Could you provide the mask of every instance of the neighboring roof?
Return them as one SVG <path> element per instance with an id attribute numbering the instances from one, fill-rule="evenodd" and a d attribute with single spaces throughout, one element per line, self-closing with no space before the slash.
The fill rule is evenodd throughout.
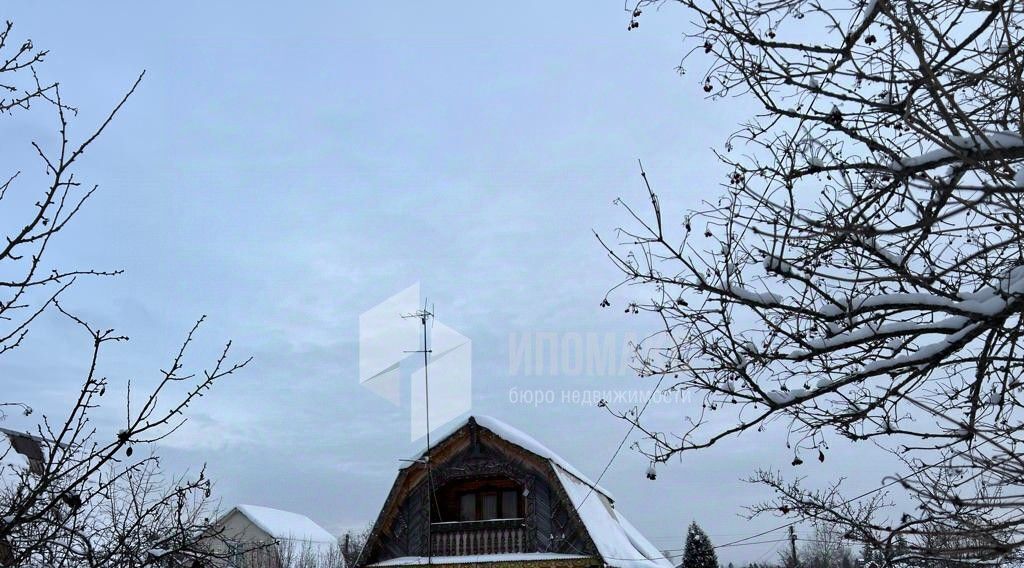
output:
<path id="1" fill-rule="evenodd" d="M 583 482 L 570 472 L 556 466 L 555 471 L 572 504 L 586 528 L 592 540 L 607 564 L 619 568 L 673 568 L 672 563 L 626 519 L 614 507 L 612 501 L 600 493 L 590 490 L 589 484 Z"/>
<path id="2" fill-rule="evenodd" d="M 0 475 L 5 479 L 11 476 L 18 477 L 20 470 L 29 469 L 32 473 L 41 474 L 49 452 L 55 444 L 27 431 L 19 431 L 0 427 Z M 62 443 L 59 447 L 66 448 Z"/>
<path id="3" fill-rule="evenodd" d="M 255 525 L 272 537 L 276 539 L 328 544 L 337 544 L 337 538 L 306 516 L 296 513 L 260 506 L 243 504 L 237 506 L 222 518 L 227 518 L 232 512 L 237 511 L 246 517 Z"/>
<path id="4" fill-rule="evenodd" d="M 438 446 L 473 420 L 480 426 L 492 432 L 504 440 L 547 460 L 563 469 L 587 485 L 602 493 L 610 499 L 614 500 L 611 493 L 590 480 L 564 458 L 534 438 L 514 427 L 498 419 L 483 415 L 469 417 L 463 421 L 453 423 L 435 435 L 435 441 L 430 445 L 432 449 Z M 419 453 L 412 461 L 419 460 L 425 456 L 426 451 Z M 411 464 L 402 469 L 410 467 Z"/>
<path id="5" fill-rule="evenodd" d="M 11 468 L 23 469 L 28 467 L 29 463 L 28 459 L 16 450 L 10 433 L 19 434 L 0 427 L 0 468 L 6 469 Z"/>
<path id="6" fill-rule="evenodd" d="M 381 567 L 414 566 L 431 564 L 436 565 L 451 565 L 485 563 L 489 564 L 562 560 L 585 560 L 592 557 L 581 555 L 550 553 L 510 553 L 508 554 L 470 555 L 462 556 L 435 556 L 430 558 L 409 556 L 391 559 L 368 565 L 372 567 Z"/>

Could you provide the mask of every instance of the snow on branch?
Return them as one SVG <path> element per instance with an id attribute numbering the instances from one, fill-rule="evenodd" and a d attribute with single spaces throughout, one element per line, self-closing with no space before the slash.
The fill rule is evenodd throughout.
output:
<path id="1" fill-rule="evenodd" d="M 956 3 L 940 0 L 897 3 L 886 0 L 805 1 L 697 0 L 681 4 L 695 24 L 685 35 L 691 45 L 681 67 L 703 106 L 730 105 L 736 96 L 763 110 L 745 119 L 716 154 L 721 166 L 721 187 L 701 189 L 710 198 L 681 212 L 665 212 L 644 171 L 643 182 L 652 207 L 647 216 L 628 206 L 618 244 L 600 240 L 623 276 L 603 303 L 629 304 L 625 318 L 650 312 L 660 324 L 650 340 L 637 346 L 636 369 L 641 375 L 659 377 L 702 400 L 678 431 L 661 432 L 627 411 L 619 414 L 649 436 L 641 451 L 659 462 L 773 427 L 786 430 L 795 468 L 809 451 L 823 459 L 831 439 L 870 440 L 906 462 L 893 488 L 907 493 L 922 507 L 908 518 L 875 522 L 877 512 L 839 507 L 833 497 L 785 489 L 787 513 L 807 519 L 835 510 L 854 536 L 873 546 L 892 546 L 897 537 L 908 539 L 908 554 L 985 563 L 1024 548 L 1024 501 L 996 497 L 1023 494 L 1024 463 L 1013 449 L 1024 443 L 1024 321 L 1024 110 L 1019 89 L 1024 35 L 1018 7 L 1004 2 Z M 953 463 L 968 477 L 935 474 Z M 633 19 L 652 1 L 640 0 Z"/>

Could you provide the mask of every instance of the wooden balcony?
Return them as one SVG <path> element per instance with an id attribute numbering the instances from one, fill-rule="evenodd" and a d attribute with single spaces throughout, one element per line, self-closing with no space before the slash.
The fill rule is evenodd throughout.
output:
<path id="1" fill-rule="evenodd" d="M 432 554 L 438 556 L 460 556 L 527 552 L 526 532 L 522 518 L 481 521 L 431 523 Z"/>

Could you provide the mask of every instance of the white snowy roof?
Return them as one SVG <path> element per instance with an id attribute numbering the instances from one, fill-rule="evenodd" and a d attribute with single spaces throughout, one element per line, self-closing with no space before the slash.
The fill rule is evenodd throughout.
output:
<path id="1" fill-rule="evenodd" d="M 50 448 L 49 443 L 30 431 L 21 431 L 0 427 L 0 481 L 7 485 L 20 478 L 30 467 L 30 461 L 28 457 L 19 452 L 12 441 L 12 437 L 21 439 L 24 444 L 21 448 L 22 452 L 34 442 L 35 447 L 41 454 L 41 460 L 46 461 Z"/>
<path id="2" fill-rule="evenodd" d="M 432 447 L 436 446 L 467 424 L 470 419 L 475 419 L 478 425 L 492 432 L 506 441 L 548 460 L 572 475 L 585 484 L 596 489 L 612 500 L 614 499 L 610 492 L 590 480 L 564 458 L 534 438 L 514 427 L 498 419 L 489 416 L 479 415 L 469 417 L 464 421 L 454 423 L 433 436 L 437 441 L 433 443 Z M 425 452 L 420 452 L 413 461 L 424 457 Z"/>
<path id="3" fill-rule="evenodd" d="M 272 537 L 276 539 L 327 544 L 337 544 L 336 537 L 307 517 L 300 514 L 266 507 L 245 504 L 234 507 L 255 525 Z"/>
<path id="4" fill-rule="evenodd" d="M 673 564 L 626 519 L 614 508 L 611 500 L 601 493 L 591 490 L 590 484 L 582 481 L 574 474 L 556 465 L 555 471 L 563 487 L 601 555 L 606 563 L 617 568 L 673 568 Z"/>
<path id="5" fill-rule="evenodd" d="M 5 429 L 0 429 L 0 466 L 5 469 L 16 468 L 24 468 L 28 467 L 28 460 L 22 455 L 16 452 L 13 447 L 7 434 Z"/>
<path id="6" fill-rule="evenodd" d="M 435 556 L 430 558 L 413 556 L 400 557 L 386 560 L 368 565 L 375 567 L 382 567 L 437 564 L 464 564 L 506 562 L 524 562 L 550 560 L 589 558 L 587 556 L 579 555 L 552 553 L 510 553 L 506 554 L 469 555 L 461 556 Z"/>
<path id="7" fill-rule="evenodd" d="M 487 416 L 475 416 L 477 424 L 509 442 L 550 461 L 557 476 L 602 557 L 607 564 L 616 568 L 674 568 L 673 564 L 625 518 L 614 508 L 612 495 L 586 477 L 566 460 L 537 440 L 517 429 L 497 419 Z M 468 420 L 457 423 L 436 437 L 436 445 L 467 424 Z M 375 566 L 406 565 L 411 557 L 383 561 Z M 496 558 L 502 555 L 488 555 L 480 558 L 479 562 L 501 562 Z M 443 563 L 435 557 L 434 562 Z M 422 452 L 417 458 L 424 457 Z"/>
<path id="8" fill-rule="evenodd" d="M 28 460 L 23 456 L 15 452 L 6 435 L 0 434 L 0 484 L 13 487 L 28 468 Z"/>

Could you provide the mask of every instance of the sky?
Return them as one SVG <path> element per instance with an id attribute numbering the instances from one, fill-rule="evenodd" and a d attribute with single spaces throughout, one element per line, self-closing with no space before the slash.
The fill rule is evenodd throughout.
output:
<path id="1" fill-rule="evenodd" d="M 643 207 L 645 196 L 637 162 L 641 159 L 668 215 L 680 221 L 686 210 L 714 197 L 728 174 L 711 155 L 750 109 L 743 100 L 706 101 L 700 67 L 678 74 L 686 14 L 670 4 L 643 16 L 639 29 L 626 31 L 629 14 L 616 2 L 243 3 L 182 1 L 173 3 L 102 2 L 88 4 L 7 3 L 15 33 L 50 51 L 40 75 L 61 82 L 64 99 L 79 108 L 72 133 L 81 136 L 98 123 L 144 69 L 146 78 L 113 124 L 85 157 L 78 175 L 100 190 L 49 253 L 57 265 L 125 270 L 120 277 L 82 282 L 64 303 L 78 314 L 132 337 L 104 354 L 102 368 L 119 394 L 128 380 L 150 385 L 198 316 L 208 315 L 188 362 L 201 367 L 230 338 L 237 355 L 254 359 L 243 372 L 224 381 L 193 408 L 187 426 L 155 448 L 171 472 L 207 465 L 222 504 L 258 504 L 304 513 L 336 534 L 374 519 L 404 458 L 423 445 L 409 439 L 409 404 L 395 406 L 359 384 L 359 314 L 416 283 L 441 322 L 472 340 L 472 413 L 493 415 L 532 434 L 595 479 L 608 463 L 629 425 L 571 396 L 595 390 L 626 393 L 620 411 L 655 385 L 624 370 L 591 374 L 567 364 L 533 366 L 515 357 L 524 341 L 611 340 L 613 353 L 584 354 L 620 363 L 623 344 L 654 330 L 657 322 L 620 309 L 638 290 L 617 290 L 606 310 L 598 302 L 620 280 L 593 233 L 612 238 L 629 220 L 615 198 Z M 875 487 L 889 470 L 883 455 L 835 442 L 827 465 L 811 459 L 794 471 L 782 423 L 762 435 L 747 435 L 661 467 L 656 481 L 645 479 L 646 460 L 626 445 L 600 482 L 617 497 L 617 506 L 661 549 L 682 549 L 687 524 L 698 521 L 718 544 L 782 525 L 778 518 L 745 519 L 744 508 L 770 496 L 744 481 L 757 467 L 777 468 L 817 483 L 848 476 L 851 489 Z M 8 427 L 30 427 L 39 415 L 61 416 L 83 375 L 88 337 L 55 315 L 39 322 L 23 349 L 0 362 L 4 396 L 33 404 L 38 416 L 8 418 Z M 54 143 L 53 115 L 35 112 L 4 123 L 2 170 L 27 172 L 17 191 L 29 194 L 41 171 L 28 142 Z M 678 427 L 698 403 L 674 400 L 654 404 L 644 416 L 663 428 Z M 768 543 L 719 549 L 719 559 L 737 563 L 774 558 L 782 543 Z M 523 404 L 524 391 L 553 392 L 554 402 Z M 116 424 L 121 407 L 97 410 L 99 423 Z M 0 223 L 16 222 L 17 209 L 0 209 Z"/>

